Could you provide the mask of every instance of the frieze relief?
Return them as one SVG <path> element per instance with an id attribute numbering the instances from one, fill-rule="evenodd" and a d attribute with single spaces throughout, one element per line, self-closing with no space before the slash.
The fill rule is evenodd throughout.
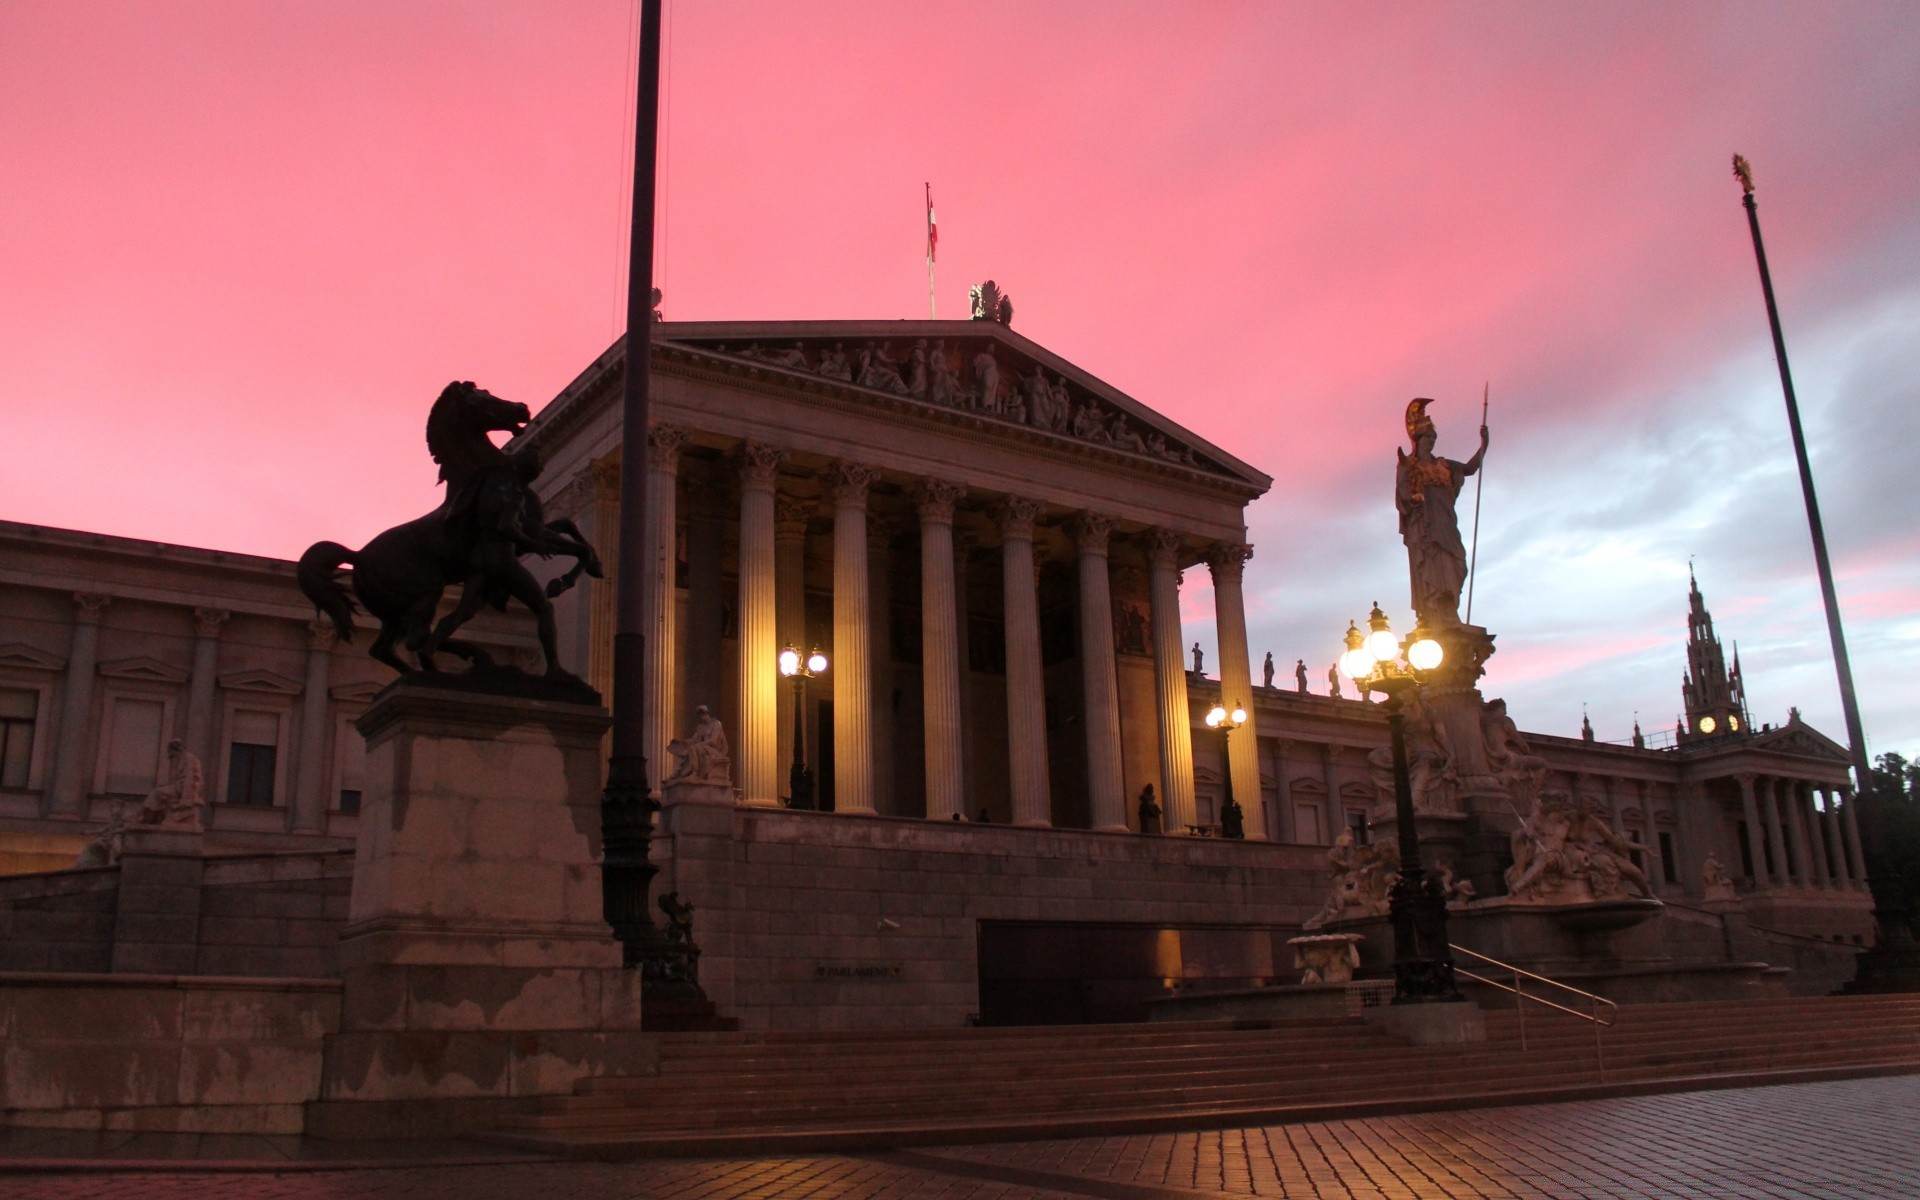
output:
<path id="1" fill-rule="evenodd" d="M 1016 363 L 992 340 L 919 338 L 913 340 L 782 344 L 755 342 L 742 346 L 711 344 L 700 348 L 943 407 L 966 411 L 1088 443 L 1196 469 L 1217 469 L 1187 446 L 1169 441 L 1160 431 L 1116 409 L 1043 364 Z"/>

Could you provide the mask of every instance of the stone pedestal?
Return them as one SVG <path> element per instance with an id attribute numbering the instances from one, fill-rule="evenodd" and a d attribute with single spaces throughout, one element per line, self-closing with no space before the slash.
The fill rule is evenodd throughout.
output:
<path id="1" fill-rule="evenodd" d="M 324 1136 L 412 1136 L 455 1133 L 531 1107 L 539 1096 L 566 1094 L 581 1077 L 644 1070 L 638 974 L 621 967 L 621 950 L 600 915 L 600 740 L 609 720 L 599 706 L 456 691 L 407 682 L 388 688 L 357 723 L 368 744 L 367 786 L 363 795 L 348 923 L 338 943 L 344 986 L 340 1033 L 327 1038 L 321 1098 L 309 1111 L 309 1131 Z"/>
<path id="2" fill-rule="evenodd" d="M 194 974 L 197 968 L 201 892 L 204 858 L 204 833 L 137 825 L 126 828 L 122 836 L 111 967 L 113 973 L 156 974 Z"/>

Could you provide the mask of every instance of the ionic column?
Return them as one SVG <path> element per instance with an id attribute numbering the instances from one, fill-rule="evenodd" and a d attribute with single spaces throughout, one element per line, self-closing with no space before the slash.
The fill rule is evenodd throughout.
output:
<path id="1" fill-rule="evenodd" d="M 195 633 L 189 682 L 189 693 L 184 741 L 188 750 L 207 768 L 216 750 L 216 717 L 215 710 L 220 634 L 232 614 L 227 610 L 209 607 L 194 607 L 193 614 Z"/>
<path id="2" fill-rule="evenodd" d="M 1161 773 L 1161 798 L 1164 814 L 1163 829 L 1180 832 L 1196 822 L 1194 771 L 1191 722 L 1183 657 L 1184 638 L 1179 609 L 1180 572 L 1178 557 L 1182 542 L 1180 534 L 1166 529 L 1154 529 L 1150 539 L 1150 594 L 1156 693 L 1158 702 Z"/>
<path id="3" fill-rule="evenodd" d="M 1012 820 L 1016 825 L 1045 826 L 1052 824 L 1045 727 L 1044 677 L 1039 630 L 1037 582 L 1033 541 L 1034 523 L 1044 508 L 1039 502 L 1012 496 L 1000 512 L 1006 659 L 1007 719 Z"/>
<path id="4" fill-rule="evenodd" d="M 1851 788 L 1842 787 L 1839 792 L 1842 800 L 1841 816 L 1850 875 L 1855 887 L 1866 888 L 1868 879 L 1859 832 L 1854 794 Z"/>
<path id="5" fill-rule="evenodd" d="M 777 807 L 779 795 L 778 682 L 775 576 L 775 498 L 778 470 L 787 454 L 776 448 L 749 442 L 741 448 L 741 509 L 738 541 L 740 713 L 734 752 L 743 804 Z"/>
<path id="6" fill-rule="evenodd" d="M 331 650 L 336 635 L 330 620 L 309 621 L 309 643 L 301 702 L 300 737 L 292 812 L 293 829 L 297 832 L 323 832 L 326 826 L 327 800 L 325 788 L 326 778 Z"/>
<path id="7" fill-rule="evenodd" d="M 1236 703 L 1244 704 L 1251 715 L 1254 710 L 1242 585 L 1243 567 L 1252 554 L 1252 547 L 1243 543 L 1216 544 L 1208 558 L 1214 585 L 1222 703 L 1230 708 Z M 1248 838 L 1266 838 L 1257 752 L 1257 721 L 1250 718 L 1247 728 L 1236 737 L 1228 737 L 1234 796 L 1244 811 Z"/>
<path id="8" fill-rule="evenodd" d="M 673 761 L 666 748 L 686 714 L 680 713 L 676 583 L 676 513 L 679 459 L 689 433 L 673 426 L 654 424 L 649 431 L 648 464 L 647 529 L 643 550 L 650 564 L 643 601 L 644 627 L 647 631 L 646 668 L 648 701 L 645 708 L 647 768 L 655 788 L 671 772 Z M 603 493 L 611 496 L 610 532 L 618 521 L 618 461 L 596 468 L 596 514 Z M 611 650 L 613 613 L 610 593 L 604 619 L 595 604 L 594 624 L 606 623 L 605 645 Z M 617 567 L 606 563 L 607 579 L 617 579 Z M 610 533 L 604 543 L 617 549 L 618 537 Z M 595 647 L 602 643 L 596 633 Z"/>
<path id="9" fill-rule="evenodd" d="M 1763 840 L 1767 835 L 1760 818 L 1754 790 L 1754 776 L 1741 774 L 1737 779 L 1740 791 L 1747 834 L 1748 856 L 1750 860 L 1752 885 L 1756 888 L 1767 887 L 1769 882 L 1766 866 Z"/>
<path id="10" fill-rule="evenodd" d="M 1772 863 L 1777 882 L 1784 885 L 1790 882 L 1790 871 L 1784 837 L 1782 821 L 1773 779 L 1769 777 L 1762 780 L 1760 800 L 1766 821 L 1768 841 L 1772 849 Z"/>
<path id="11" fill-rule="evenodd" d="M 73 597 L 76 607 L 74 630 L 64 678 L 60 728 L 49 792 L 50 801 L 49 816 L 77 818 L 86 816 L 86 751 L 91 740 L 91 694 L 96 667 L 98 632 L 101 617 L 111 598 L 103 594 L 75 593 Z"/>
<path id="12" fill-rule="evenodd" d="M 1092 828 L 1099 830 L 1127 831 L 1118 706 L 1117 664 L 1115 659 L 1108 548 L 1113 521 L 1108 517 L 1087 512 L 1075 522 L 1074 533 L 1079 555 L 1080 647 L 1083 676 L 1087 749 L 1087 777 Z"/>
<path id="13" fill-rule="evenodd" d="M 776 638 L 781 647 L 792 645 L 802 656 L 810 652 L 805 621 L 805 539 L 811 503 L 795 497 L 777 495 L 774 533 L 775 547 Z M 791 751 L 794 733 L 793 699 L 781 699 L 778 706 L 778 745 L 784 754 Z"/>
<path id="14" fill-rule="evenodd" d="M 1775 779 L 1775 790 L 1781 800 L 1788 836 L 1791 865 L 1798 884 L 1803 887 L 1813 887 L 1813 875 L 1810 867 L 1808 831 L 1797 782 L 1785 779 Z"/>
<path id="15" fill-rule="evenodd" d="M 870 720 L 871 688 L 867 522 L 867 494 L 878 472 L 864 465 L 842 461 L 834 463 L 832 478 L 835 502 L 834 529 L 834 655 L 833 662 L 835 811 L 873 814 L 873 751 Z"/>
<path id="16" fill-rule="evenodd" d="M 1836 789 L 1824 787 L 1826 831 L 1828 843 L 1833 847 L 1834 887 L 1844 889 L 1852 886 L 1853 876 L 1846 849 L 1845 836 L 1839 809 L 1839 795 Z"/>
<path id="17" fill-rule="evenodd" d="M 921 484 L 916 495 L 920 523 L 922 659 L 924 724 L 926 817 L 946 821 L 965 810 L 962 746 L 962 708 L 953 535 L 954 504 L 966 491 L 961 484 L 930 478 Z"/>
<path id="18" fill-rule="evenodd" d="M 1832 874 L 1823 827 L 1823 815 L 1815 804 L 1815 789 L 1809 785 L 1804 790 L 1797 786 L 1795 790 L 1797 804 L 1804 816 L 1809 842 L 1809 849 L 1814 868 L 1813 881 L 1820 888 L 1832 888 Z"/>
<path id="19" fill-rule="evenodd" d="M 872 787 L 870 801 L 875 812 L 900 816 L 894 801 L 895 726 L 891 699 L 894 693 L 892 651 L 890 638 L 893 534 L 886 520 L 868 516 L 868 649 L 869 677 L 868 742 L 872 755 Z"/>

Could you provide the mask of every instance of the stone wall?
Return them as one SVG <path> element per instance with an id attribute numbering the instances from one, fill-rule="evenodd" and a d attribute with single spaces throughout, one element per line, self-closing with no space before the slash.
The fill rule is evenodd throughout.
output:
<path id="1" fill-rule="evenodd" d="M 335 942 L 346 917 L 352 870 L 352 850 L 211 857 L 133 857 L 121 866 L 0 879 L 0 971 L 102 972 L 314 978 L 337 975 Z"/>
<path id="2" fill-rule="evenodd" d="M 0 1039 L 6 1070 L 0 1101 L 0 1125 L 207 1133 L 295 1134 L 303 1129 L 303 1105 L 319 1096 L 322 1037 L 339 1025 L 340 985 L 332 980 L 275 980 L 133 975 L 0 973 Z"/>
<path id="3" fill-rule="evenodd" d="M 1321 908 L 1326 890 L 1324 852 L 1316 847 L 900 819 L 685 804 L 671 807 L 655 851 L 665 865 L 656 889 L 676 889 L 697 907 L 694 924 L 703 984 L 720 1009 L 751 1029 L 787 1029 L 958 1026 L 979 1010 L 978 932 L 981 921 L 1045 921 L 1217 928 L 1225 924 L 1264 928 L 1295 926 Z"/>

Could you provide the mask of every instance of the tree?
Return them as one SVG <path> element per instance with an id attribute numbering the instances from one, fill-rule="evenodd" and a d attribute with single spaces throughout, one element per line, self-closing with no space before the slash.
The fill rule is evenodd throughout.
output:
<path id="1" fill-rule="evenodd" d="M 1875 763 L 1861 809 L 1862 847 L 1876 903 L 1883 919 L 1912 921 L 1920 906 L 1920 763 L 1911 763 L 1896 753 L 1881 754 Z"/>

